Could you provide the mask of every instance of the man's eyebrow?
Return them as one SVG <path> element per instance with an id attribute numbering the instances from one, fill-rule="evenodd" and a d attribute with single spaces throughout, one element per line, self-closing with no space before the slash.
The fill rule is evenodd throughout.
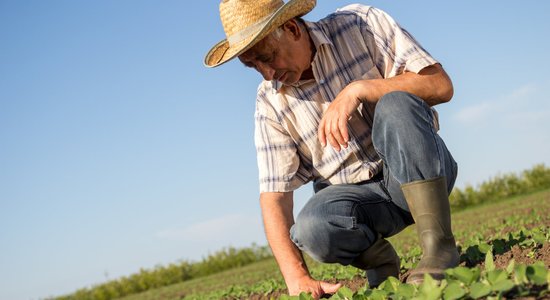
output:
<path id="1" fill-rule="evenodd" d="M 259 61 L 263 61 L 269 59 L 271 59 L 273 55 L 272 51 L 271 53 L 260 53 L 256 54 L 255 59 L 255 60 Z"/>
<path id="2" fill-rule="evenodd" d="M 240 56 L 238 57 L 240 61 L 244 66 L 248 67 L 252 67 L 252 63 L 249 61 L 244 60 L 246 59 L 242 59 L 244 58 Z"/>
<path id="3" fill-rule="evenodd" d="M 251 62 L 242 60 L 243 59 L 240 59 L 241 63 L 246 67 L 249 67 L 250 68 L 254 66 Z"/>

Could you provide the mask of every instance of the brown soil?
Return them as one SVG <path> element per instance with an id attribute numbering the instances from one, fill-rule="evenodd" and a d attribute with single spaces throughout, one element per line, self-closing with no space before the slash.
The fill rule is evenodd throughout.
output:
<path id="1" fill-rule="evenodd" d="M 356 291 L 363 287 L 368 283 L 365 277 L 357 276 L 350 280 L 337 281 L 335 279 L 327 281 L 331 283 L 335 283 L 339 282 L 353 291 Z M 277 299 L 282 295 L 287 295 L 289 291 L 285 290 L 280 290 L 267 294 L 269 295 L 254 294 L 242 299 L 262 300 Z M 331 295 L 324 295 L 326 296 L 321 298 L 329 298 Z"/>
<path id="2" fill-rule="evenodd" d="M 286 290 L 282 290 L 280 291 L 276 291 L 269 294 L 267 296 L 263 295 L 254 294 L 242 299 L 260 300 L 264 300 L 264 299 L 268 300 L 272 298 L 274 299 L 278 299 L 281 295 L 287 294 L 287 292 Z"/>
<path id="3" fill-rule="evenodd" d="M 522 249 L 517 245 L 513 246 L 511 250 L 504 253 L 500 255 L 495 255 L 494 261 L 497 268 L 505 269 L 513 258 L 516 264 L 532 264 L 538 261 L 543 262 L 547 268 L 550 267 L 550 243 L 545 244 L 540 246 L 535 249 Z M 484 263 L 480 264 L 484 266 Z"/>
<path id="4" fill-rule="evenodd" d="M 525 249 L 521 249 L 518 245 L 514 245 L 510 250 L 502 254 L 495 255 L 494 260 L 496 268 L 505 269 L 513 258 L 516 264 L 532 264 L 537 261 L 540 261 L 544 263 L 546 267 L 550 268 L 550 243 L 546 243 L 534 249 L 530 248 Z M 366 285 L 368 281 L 363 277 L 357 276 L 350 280 L 341 281 L 342 284 L 355 292 Z M 279 290 L 266 295 L 252 295 L 244 299 L 262 300 L 277 299 L 283 294 L 287 294 L 287 290 Z M 550 299 L 550 295 L 545 295 L 541 297 L 530 297 L 516 298 L 519 299 Z M 408 270 L 401 274 L 399 279 L 403 282 L 409 274 L 411 270 Z M 484 261 L 478 264 L 484 267 Z M 336 283 L 336 280 L 332 280 L 328 282 Z"/>
<path id="5" fill-rule="evenodd" d="M 526 249 L 521 249 L 518 245 L 514 245 L 509 251 L 499 255 L 495 255 L 494 261 L 496 268 L 505 269 L 513 258 L 516 264 L 532 264 L 536 261 L 542 261 L 545 265 L 545 266 L 550 268 L 550 243 L 546 243 L 534 249 L 530 248 Z M 341 281 L 342 284 L 355 292 L 366 285 L 368 281 L 363 277 L 357 276 L 350 280 Z M 261 295 L 255 294 L 243 299 L 263 300 L 274 299 L 278 299 L 282 294 L 287 294 L 287 290 L 280 290 L 267 294 L 269 295 Z M 550 299 L 550 295 L 545 295 L 541 297 L 531 297 L 515 298 L 518 299 Z M 408 270 L 400 275 L 400 280 L 404 281 L 411 271 Z M 485 262 L 481 262 L 479 265 L 483 266 Z M 329 282 L 335 283 L 336 279 Z"/>
<path id="6" fill-rule="evenodd" d="M 544 198 L 544 205 L 541 206 L 540 199 L 535 199 L 521 203 L 528 207 L 522 207 L 515 205 L 501 209 L 500 211 L 491 211 L 492 216 L 480 215 L 476 212 L 464 214 L 462 222 L 467 222 L 469 227 L 475 224 L 482 224 L 490 220 L 500 219 L 505 223 L 505 218 L 512 215 L 530 215 L 536 213 L 544 217 L 537 223 L 523 224 L 528 230 L 535 227 L 544 226 L 550 227 L 550 208 L 547 203 L 548 198 Z M 550 243 L 546 243 L 535 248 L 522 249 L 519 245 L 512 245 L 504 250 L 503 254 L 495 254 L 494 261 L 496 268 L 503 269 L 507 267 L 512 259 L 518 264 L 532 264 L 537 261 L 543 262 L 546 267 L 550 269 Z M 518 228 L 515 224 L 507 224 L 508 226 L 498 231 L 489 227 L 487 232 L 483 232 L 484 236 L 505 236 L 509 233 L 513 233 L 517 232 Z M 367 284 L 366 278 L 358 276 L 350 280 L 340 281 L 351 290 L 356 291 Z M 279 290 L 266 295 L 251 295 L 245 299 L 278 299 L 282 294 L 287 294 L 287 290 Z M 536 297 L 519 297 L 511 292 L 505 299 L 550 299 L 550 294 Z M 406 279 L 411 270 L 405 270 L 399 277 L 402 282 Z M 406 250 L 410 246 L 408 240 L 404 243 L 399 246 Z M 484 261 L 475 261 L 473 265 L 484 266 Z M 411 243 L 417 243 L 414 236 Z M 467 265 L 467 262 L 463 261 L 461 265 Z M 461 253 L 465 253 L 465 249 L 461 249 Z M 491 244 L 494 241 L 487 241 Z M 337 280 L 332 280 L 333 284 Z M 535 206 L 535 209 L 529 206 Z M 533 287 L 534 290 L 539 287 Z"/>

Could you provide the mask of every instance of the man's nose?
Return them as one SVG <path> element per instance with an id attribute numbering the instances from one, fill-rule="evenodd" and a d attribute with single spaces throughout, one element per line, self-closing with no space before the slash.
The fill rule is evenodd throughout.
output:
<path id="1" fill-rule="evenodd" d="M 261 74 L 266 81 L 270 81 L 274 79 L 275 70 L 270 66 L 267 64 L 263 63 L 259 63 L 255 66 L 257 66 L 257 69 Z"/>

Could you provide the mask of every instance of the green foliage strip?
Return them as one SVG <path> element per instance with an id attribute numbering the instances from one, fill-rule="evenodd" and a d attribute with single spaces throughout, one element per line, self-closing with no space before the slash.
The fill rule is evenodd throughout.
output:
<path id="1" fill-rule="evenodd" d="M 210 255 L 199 262 L 191 263 L 193 262 L 183 261 L 177 264 L 171 264 L 167 266 L 158 266 L 151 270 L 141 269 L 139 273 L 88 288 L 81 289 L 72 294 L 55 298 L 59 300 L 107 300 L 119 298 L 149 290 L 216 273 L 226 270 L 247 265 L 256 262 L 272 257 L 272 254 L 268 247 L 261 247 L 254 245 L 252 247 L 239 249 L 233 248 L 227 248 Z"/>
<path id="2" fill-rule="evenodd" d="M 519 174 L 509 173 L 511 174 L 498 175 L 482 183 L 476 188 L 468 184 L 464 189 L 454 188 L 450 196 L 450 202 L 453 210 L 462 209 L 470 206 L 508 198 L 550 188 L 550 169 L 543 164 L 537 164 L 531 170 L 526 170 Z"/>
<path id="3" fill-rule="evenodd" d="M 491 298 L 495 299 L 525 297 L 529 296 L 542 297 L 550 295 L 550 271 L 540 262 L 530 265 L 516 265 L 512 259 L 506 269 L 496 269 L 492 261 L 492 254 L 487 254 L 485 264 L 485 270 L 478 267 L 473 268 L 457 267 L 446 271 L 446 278 L 439 283 L 426 274 L 424 282 L 418 286 L 404 283 L 393 277 L 389 278 L 376 289 L 369 289 L 365 287 L 354 293 L 348 287 L 343 287 L 329 299 L 335 300 L 392 299 L 422 299 L 431 300 L 442 299 L 446 300 Z M 313 299 L 310 294 L 303 293 L 298 296 L 281 296 L 280 300 L 308 300 Z"/>

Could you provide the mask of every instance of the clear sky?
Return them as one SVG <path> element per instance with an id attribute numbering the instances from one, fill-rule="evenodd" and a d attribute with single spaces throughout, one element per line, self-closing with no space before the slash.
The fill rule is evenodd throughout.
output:
<path id="1" fill-rule="evenodd" d="M 254 242 L 265 245 L 259 210 L 257 172 L 253 139 L 253 114 L 258 75 L 234 61 L 214 70 L 202 66 L 203 55 L 224 36 L 218 16 L 218 0 L 186 1 L 160 1 L 122 0 L 74 1 L 0 0 L 0 299 L 35 299 L 66 293 L 124 275 L 184 259 L 196 260 L 225 246 L 249 246 Z M 456 85 L 453 101 L 438 108 L 442 128 L 440 132 L 459 164 L 460 172 L 457 185 L 476 184 L 499 173 L 520 171 L 540 162 L 550 166 L 550 62 L 550 1 L 388 1 L 374 0 L 366 3 L 387 11 L 444 65 Z M 314 21 L 351 2 L 322 0 L 305 19 Z M 296 193 L 296 212 L 312 193 L 309 185 Z"/>

